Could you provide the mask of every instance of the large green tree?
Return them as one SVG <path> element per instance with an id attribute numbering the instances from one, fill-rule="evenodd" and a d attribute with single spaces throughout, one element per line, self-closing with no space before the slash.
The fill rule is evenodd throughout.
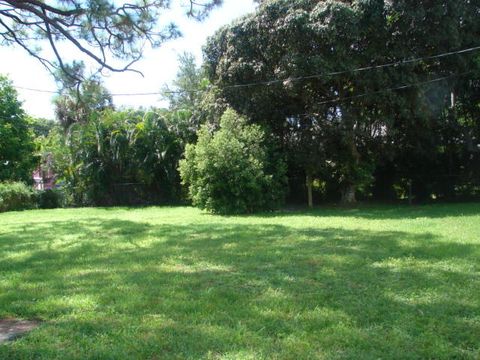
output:
<path id="1" fill-rule="evenodd" d="M 302 163 L 309 184 L 314 173 L 326 166 L 325 160 L 334 166 L 335 175 L 341 184 L 343 202 L 355 202 L 355 187 L 369 179 L 366 169 L 371 166 L 362 152 L 366 153 L 361 138 L 375 125 L 366 113 L 358 117 L 356 102 L 341 102 L 327 100 L 348 97 L 368 86 L 359 79 L 353 78 L 347 72 L 372 59 L 372 55 L 382 62 L 381 54 L 375 48 L 384 35 L 382 19 L 378 14 L 384 10 L 379 6 L 365 9 L 341 2 L 295 1 L 271 1 L 264 4 L 257 14 L 247 17 L 220 31 L 210 40 L 206 48 L 206 61 L 212 81 L 221 89 L 228 102 L 239 111 L 248 115 L 255 121 L 265 121 L 282 142 L 286 137 L 296 139 L 295 154 L 317 154 L 319 149 L 328 150 L 327 156 L 302 156 Z M 334 77 L 309 76 L 343 69 L 347 73 Z M 327 134 L 337 136 L 338 140 L 320 144 Z M 374 76 L 369 82 L 379 81 Z"/>
<path id="2" fill-rule="evenodd" d="M 209 41 L 205 49 L 205 58 L 210 79 L 219 89 L 230 105 L 256 122 L 265 122 L 280 141 L 287 145 L 286 138 L 294 141 L 296 154 L 310 154 L 295 162 L 304 168 L 307 178 L 313 174 L 328 171 L 328 178 L 337 184 L 343 203 L 353 203 L 360 188 L 366 193 L 380 163 L 387 168 L 402 157 L 404 165 L 393 178 L 400 176 L 399 171 L 420 183 L 430 171 L 414 176 L 415 161 L 437 164 L 429 161 L 443 144 L 438 130 L 449 112 L 450 100 L 462 85 L 464 72 L 479 69 L 474 52 L 437 57 L 433 55 L 476 46 L 479 30 L 475 15 L 479 13 L 480 3 L 469 1 L 415 2 L 405 1 L 361 0 L 353 1 L 272 0 L 263 2 L 257 13 L 247 16 L 220 30 Z M 414 161 L 407 165 L 408 158 Z"/>
<path id="3" fill-rule="evenodd" d="M 478 46 L 478 38 L 480 31 L 477 14 L 480 10 L 480 3 L 476 1 L 443 1 L 439 2 L 421 1 L 415 4 L 407 1 L 393 1 L 388 8 L 389 41 L 387 50 L 392 52 L 399 58 L 424 57 L 424 60 L 403 66 L 407 71 L 391 71 L 391 78 L 398 82 L 423 82 L 442 77 L 446 79 L 428 84 L 403 90 L 398 94 L 397 101 L 390 103 L 391 109 L 390 113 L 394 123 L 390 136 L 391 144 L 395 149 L 386 153 L 393 153 L 392 157 L 383 161 L 379 174 L 387 183 L 393 180 L 402 181 L 408 180 L 412 187 L 413 195 L 419 200 L 426 200 L 433 195 L 446 197 L 452 195 L 467 182 L 472 182 L 471 173 L 478 156 L 469 144 L 469 134 L 475 133 L 478 128 L 478 120 L 465 121 L 465 118 L 476 119 L 473 108 L 466 109 L 464 103 L 478 103 L 478 95 L 475 84 L 480 76 L 477 50 L 440 57 L 435 55 L 453 52 Z"/>
<path id="4" fill-rule="evenodd" d="M 32 171 L 37 163 L 37 160 L 34 153 L 35 151 L 34 137 L 27 117 L 18 98 L 18 95 L 11 82 L 5 76 L 0 76 L 0 181 L 20 181 L 31 182 L 32 178 Z"/>

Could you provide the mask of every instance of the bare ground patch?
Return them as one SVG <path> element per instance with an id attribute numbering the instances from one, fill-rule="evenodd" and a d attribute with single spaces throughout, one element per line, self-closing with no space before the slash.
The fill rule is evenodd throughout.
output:
<path id="1" fill-rule="evenodd" d="M 20 320 L 14 319 L 0 319 L 0 344 L 17 339 L 18 338 L 33 330 L 40 325 L 39 321 Z"/>

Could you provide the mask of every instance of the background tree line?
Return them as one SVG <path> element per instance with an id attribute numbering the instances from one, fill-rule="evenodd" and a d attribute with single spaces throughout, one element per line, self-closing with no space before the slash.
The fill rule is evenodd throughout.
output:
<path id="1" fill-rule="evenodd" d="M 67 71 L 57 72 L 61 93 L 54 101 L 58 122 L 34 136 L 34 125 L 25 125 L 29 139 L 23 175 L 14 175 L 13 167 L 3 179 L 28 181 L 28 173 L 39 158 L 53 155 L 53 165 L 70 205 L 156 204 L 180 202 L 190 199 L 198 206 L 217 212 L 247 212 L 278 207 L 283 201 L 313 204 L 314 200 L 351 204 L 358 200 L 398 201 L 410 195 L 418 202 L 436 199 L 474 198 L 480 195 L 479 46 L 479 1 L 407 1 L 360 0 L 354 1 L 268 0 L 261 2 L 256 12 L 220 29 L 204 47 L 204 65 L 198 68 L 192 55 L 185 54 L 180 57 L 180 70 L 174 83 L 161 89 L 170 106 L 166 109 L 115 109 L 110 95 L 97 76 L 87 77 L 82 63 L 67 65 Z M 9 163 L 7 152 L 2 147 L 3 164 Z M 25 117 L 17 101 L 18 116 Z M 7 166 L 3 165 L 0 174 L 6 173 Z M 75 81 L 79 78 L 85 79 L 80 85 Z"/>

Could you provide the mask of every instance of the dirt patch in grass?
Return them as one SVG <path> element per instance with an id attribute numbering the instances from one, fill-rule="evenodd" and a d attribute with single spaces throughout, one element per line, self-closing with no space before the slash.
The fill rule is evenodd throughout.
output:
<path id="1" fill-rule="evenodd" d="M 0 319 L 0 344 L 17 339 L 18 338 L 33 330 L 40 325 L 40 321 L 34 321 L 11 319 Z"/>

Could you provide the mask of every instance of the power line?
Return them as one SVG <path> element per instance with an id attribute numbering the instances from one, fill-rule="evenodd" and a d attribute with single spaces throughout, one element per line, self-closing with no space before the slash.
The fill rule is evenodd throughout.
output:
<path id="1" fill-rule="evenodd" d="M 333 98 L 323 101 L 316 103 L 317 105 L 321 105 L 331 103 L 339 103 L 357 98 L 360 98 L 383 93 L 405 89 L 409 88 L 428 84 L 438 82 L 449 79 L 455 77 L 459 77 L 471 73 L 472 71 L 462 73 L 458 74 L 454 74 L 422 82 L 418 82 L 416 83 L 403 85 L 396 87 L 388 88 L 376 91 L 364 93 L 352 96 L 344 97 L 339 97 Z M 305 116 L 318 115 L 318 113 L 314 113 L 310 112 L 311 113 L 306 113 L 296 114 L 293 116 Z"/>
<path id="2" fill-rule="evenodd" d="M 322 73 L 305 76 L 282 79 L 278 79 L 267 81 L 253 83 L 241 84 L 226 86 L 222 88 L 239 88 L 260 85 L 269 85 L 286 82 L 293 82 L 308 79 L 333 76 L 351 73 L 361 72 L 369 70 L 381 69 L 389 67 L 403 65 L 423 61 L 436 59 L 461 54 L 472 52 L 480 50 L 480 46 L 477 46 L 456 51 L 452 51 L 431 56 L 425 57 L 421 57 L 410 59 L 404 59 L 400 61 L 377 65 L 362 67 L 348 70 L 338 71 L 327 73 Z"/>
<path id="3" fill-rule="evenodd" d="M 463 76 L 472 72 L 473 71 L 469 71 L 458 74 L 454 74 L 438 78 L 433 79 L 426 81 L 403 85 L 396 87 L 388 88 L 376 91 L 369 92 L 351 96 L 345 97 L 339 97 L 333 98 L 323 101 L 316 103 L 318 105 L 322 105 L 332 103 L 339 103 L 350 100 L 388 92 L 400 90 L 428 84 L 438 82 L 452 78 L 457 77 Z M 295 114 L 295 116 L 304 116 L 319 115 L 311 112 L 309 113 Z"/>
<path id="4" fill-rule="evenodd" d="M 59 92 L 58 91 L 54 91 L 39 89 L 31 88 L 27 87 L 17 86 L 14 85 L 13 87 L 17 89 L 25 90 L 34 92 L 43 93 L 55 94 L 59 94 Z"/>
<path id="5" fill-rule="evenodd" d="M 340 98 L 338 97 L 316 103 L 320 105 L 335 102 L 340 102 L 357 98 L 366 97 L 372 95 L 388 92 L 410 88 L 414 87 L 428 84 L 438 82 L 452 78 L 456 77 L 460 77 L 470 73 L 473 71 L 469 71 L 458 74 L 453 74 L 446 76 L 426 81 L 403 85 L 396 87 L 388 88 L 376 91 Z"/>
<path id="6" fill-rule="evenodd" d="M 476 46 L 456 51 L 452 51 L 431 56 L 400 60 L 400 61 L 351 69 L 347 70 L 324 73 L 313 74 L 307 76 L 291 77 L 284 79 L 279 79 L 241 84 L 228 85 L 221 88 L 226 89 L 241 88 L 262 85 L 270 85 L 287 82 L 293 82 L 310 79 L 340 75 L 351 73 L 362 72 L 370 70 L 381 69 L 424 61 L 447 57 L 455 55 L 468 53 L 480 50 L 480 46 Z M 111 96 L 150 96 L 166 94 L 174 94 L 193 93 L 204 92 L 204 90 L 194 90 L 190 91 L 168 91 L 156 92 L 134 93 L 112 93 Z M 60 91 L 55 91 L 31 88 L 28 87 L 14 86 L 15 88 L 30 91 L 42 93 L 60 94 Z"/>
<path id="7" fill-rule="evenodd" d="M 163 91 L 161 92 L 156 92 L 134 93 L 115 93 L 109 94 L 112 96 L 149 96 L 174 93 L 175 94 L 180 93 L 180 91 Z M 60 95 L 62 93 L 59 91 L 54 91 L 27 87 L 17 86 L 13 86 L 17 89 L 25 90 L 34 92 L 43 93 L 56 94 Z"/>
<path id="8" fill-rule="evenodd" d="M 402 85 L 397 87 L 393 87 L 375 91 L 350 96 L 346 97 L 338 97 L 325 100 L 317 103 L 317 105 L 322 105 L 332 103 L 344 102 L 345 101 L 369 96 L 393 91 L 401 90 L 414 87 L 428 84 L 438 82 L 452 78 L 456 77 L 460 77 L 473 72 L 472 71 L 468 71 L 458 74 L 454 74 L 426 81 L 409 84 Z M 151 93 L 123 94 L 110 94 L 113 96 L 137 96 L 154 95 L 165 94 L 165 92 L 159 93 L 153 92 Z M 20 87 L 16 87 L 18 88 L 27 90 L 57 94 L 58 92 L 28 88 Z M 298 114 L 301 115 L 312 115 L 309 113 L 304 114 Z"/>

